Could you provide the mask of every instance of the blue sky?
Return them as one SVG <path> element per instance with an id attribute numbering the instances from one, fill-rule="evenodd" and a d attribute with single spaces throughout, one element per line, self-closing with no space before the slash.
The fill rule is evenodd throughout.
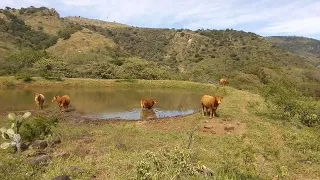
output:
<path id="1" fill-rule="evenodd" d="M 224 29 L 229 28 L 253 32 L 264 36 L 277 35 L 291 35 L 302 36 L 320 39 L 320 0 L 222 0 L 132 0 L 39 0 L 0 0 L 0 7 L 4 8 L 7 6 L 17 8 L 33 6 L 37 7 L 44 6 L 56 9 L 62 17 L 67 16 L 78 16 L 103 20 L 108 21 L 114 21 L 130 25 L 142 27 L 177 28 L 200 29 Z"/>

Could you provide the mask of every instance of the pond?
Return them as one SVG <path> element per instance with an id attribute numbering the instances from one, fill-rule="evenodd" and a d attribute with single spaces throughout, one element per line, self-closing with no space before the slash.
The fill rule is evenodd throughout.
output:
<path id="1" fill-rule="evenodd" d="M 168 117 L 191 114 L 200 108 L 200 99 L 202 95 L 201 93 L 172 89 L 147 89 L 129 88 L 123 89 L 111 87 L 106 87 L 102 88 L 67 88 L 69 89 L 57 88 L 17 89 L 0 89 L 0 111 L 15 111 L 35 109 L 34 94 L 37 92 L 42 93 L 46 98 L 44 105 L 44 109 L 48 109 L 59 112 L 59 109 L 57 103 L 51 103 L 52 97 L 55 95 L 63 95 L 68 94 L 71 98 L 71 102 L 69 108 L 70 111 L 75 111 L 86 117 L 105 119 L 122 119 L 135 120 Z M 142 110 L 140 106 L 140 99 L 154 98 L 157 103 L 149 110 Z"/>

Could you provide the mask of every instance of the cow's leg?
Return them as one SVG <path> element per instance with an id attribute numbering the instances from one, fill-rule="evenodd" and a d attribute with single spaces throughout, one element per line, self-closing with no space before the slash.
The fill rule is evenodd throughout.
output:
<path id="1" fill-rule="evenodd" d="M 206 115 L 204 113 L 204 108 L 205 108 L 203 104 L 202 105 L 202 115 Z"/>
<path id="2" fill-rule="evenodd" d="M 214 117 L 213 116 L 213 108 L 210 108 L 210 118 Z"/>
<path id="3" fill-rule="evenodd" d="M 60 112 L 63 112 L 63 106 L 60 102 L 59 106 L 60 108 Z"/>

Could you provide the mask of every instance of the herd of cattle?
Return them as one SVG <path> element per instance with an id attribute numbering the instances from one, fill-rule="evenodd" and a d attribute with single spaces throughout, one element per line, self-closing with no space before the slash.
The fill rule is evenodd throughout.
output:
<path id="1" fill-rule="evenodd" d="M 208 109 L 210 109 L 210 118 L 217 116 L 216 111 L 223 98 L 222 96 L 215 96 L 203 95 L 201 99 L 202 110 L 202 114 L 205 115 L 208 113 Z M 68 108 L 71 101 L 70 97 L 67 95 L 59 96 L 57 95 L 53 97 L 52 102 L 57 102 L 58 105 L 60 109 L 60 112 L 65 112 Z M 140 104 L 142 109 L 151 109 L 156 103 L 157 102 L 153 99 L 141 99 Z M 38 109 L 43 109 L 43 105 L 45 100 L 44 94 L 36 93 L 35 95 L 35 99 L 34 99 Z M 225 78 L 221 78 L 219 82 L 221 86 L 225 86 L 227 79 Z"/>

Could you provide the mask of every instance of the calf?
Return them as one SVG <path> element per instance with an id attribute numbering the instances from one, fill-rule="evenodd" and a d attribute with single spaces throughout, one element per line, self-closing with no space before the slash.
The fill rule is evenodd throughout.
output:
<path id="1" fill-rule="evenodd" d="M 214 117 L 212 116 L 217 116 L 216 111 L 219 105 L 220 103 L 221 105 L 221 100 L 224 98 L 221 96 L 215 96 L 215 97 L 207 95 L 205 95 L 201 98 L 202 110 L 202 114 L 205 115 L 204 110 L 206 107 L 206 114 L 207 112 L 208 107 L 210 110 L 210 118 Z"/>
<path id="2" fill-rule="evenodd" d="M 222 78 L 219 80 L 219 84 L 222 86 L 226 86 L 225 85 L 227 81 L 227 78 Z"/>
<path id="3" fill-rule="evenodd" d="M 43 108 L 43 104 L 45 100 L 45 98 L 43 94 L 37 93 L 36 92 L 35 97 L 34 99 L 38 109 L 42 109 Z"/>

